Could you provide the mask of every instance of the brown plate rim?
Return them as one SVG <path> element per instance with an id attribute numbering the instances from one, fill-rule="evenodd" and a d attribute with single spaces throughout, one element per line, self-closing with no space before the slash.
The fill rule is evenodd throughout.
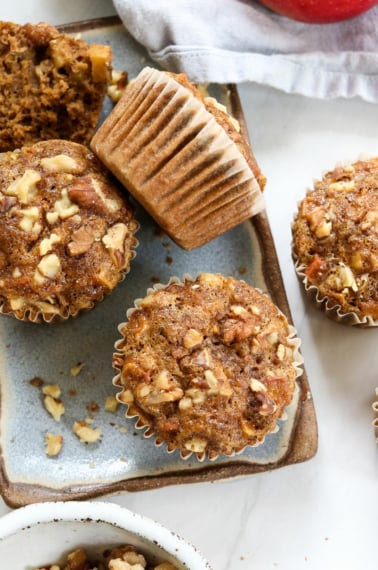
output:
<path id="1" fill-rule="evenodd" d="M 300 395 L 297 412 L 288 450 L 279 461 L 261 465 L 241 461 L 235 462 L 231 461 L 225 465 L 211 464 L 194 471 L 190 469 L 174 473 L 138 477 L 110 483 L 93 484 L 55 489 L 36 485 L 13 482 L 8 479 L 2 454 L 0 460 L 0 492 L 7 505 L 13 508 L 36 502 L 59 500 L 83 500 L 123 492 L 131 492 L 155 489 L 170 485 L 190 483 L 210 482 L 260 473 L 303 462 L 310 459 L 316 454 L 318 446 L 318 430 L 315 409 L 305 368 L 297 382 L 300 390 Z M 250 221 L 256 231 L 264 261 L 263 272 L 269 293 L 272 299 L 287 317 L 290 323 L 293 323 L 271 230 L 266 212 L 255 215 Z M 104 27 L 110 27 L 123 25 L 118 15 L 82 21 L 56 26 L 61 32 L 73 34 Z M 228 84 L 230 109 L 239 122 L 242 134 L 249 140 L 249 136 L 236 84 Z"/>

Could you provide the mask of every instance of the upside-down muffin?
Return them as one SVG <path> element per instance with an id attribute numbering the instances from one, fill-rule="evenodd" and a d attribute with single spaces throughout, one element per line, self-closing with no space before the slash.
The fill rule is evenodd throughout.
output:
<path id="1" fill-rule="evenodd" d="M 42 140 L 61 138 L 88 145 L 97 125 L 111 76 L 112 51 L 109 46 L 95 44 L 89 45 L 83 40 L 60 33 L 55 27 L 45 23 L 20 25 L 12 22 L 0 22 L 0 151 L 12 150 Z"/>
<path id="2" fill-rule="evenodd" d="M 128 270 L 137 243 L 134 234 L 138 227 L 132 207 L 118 188 L 118 184 L 93 154 L 85 147 L 76 143 L 60 140 L 43 141 L 2 155 L 0 159 L 0 311 L 24 320 L 49 322 L 74 316 L 82 309 L 88 309 L 101 300 L 122 280 Z"/>
<path id="3" fill-rule="evenodd" d="M 168 285 L 150 290 L 145 298 L 137 301 L 134 308 L 128 311 L 128 321 L 118 326 L 122 338 L 116 343 L 113 364 L 118 373 L 112 382 L 121 389 L 117 398 L 128 406 L 126 416 L 137 418 L 136 427 L 148 426 L 145 435 L 154 435 L 157 444 L 166 443 L 168 451 L 179 450 L 183 459 L 194 453 L 199 460 L 206 458 L 214 459 L 221 455 L 231 456 L 247 447 L 261 443 L 267 435 L 277 430 L 277 422 L 292 399 L 302 360 L 298 350 L 299 341 L 287 320 L 268 296 L 242 281 L 217 274 L 202 273 L 194 280 L 188 277 L 182 282 L 173 279 Z"/>
<path id="4" fill-rule="evenodd" d="M 300 204 L 292 229 L 293 235 L 293 254 L 296 264 L 296 270 L 306 289 L 328 316 L 342 323 L 360 326 L 378 326 L 378 157 L 343 166 L 339 166 L 325 174 L 321 180 L 317 180 Z"/>
<path id="5" fill-rule="evenodd" d="M 261 211 L 264 205 L 262 195 L 265 180 L 249 146 L 239 130 L 239 125 L 214 98 L 204 96 L 187 78 L 185 74 L 173 74 L 146 67 L 136 78 L 130 81 L 118 103 L 96 133 L 91 143 L 91 148 L 175 242 L 186 250 L 197 248 Z"/>

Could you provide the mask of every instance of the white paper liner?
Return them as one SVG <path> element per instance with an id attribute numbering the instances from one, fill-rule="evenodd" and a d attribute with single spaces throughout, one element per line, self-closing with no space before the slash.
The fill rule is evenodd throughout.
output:
<path id="1" fill-rule="evenodd" d="M 228 454 L 224 453 L 209 457 L 205 451 L 201 453 L 190 451 L 186 451 L 178 450 L 175 446 L 170 447 L 165 441 L 160 440 L 149 423 L 144 421 L 136 412 L 132 412 L 128 403 L 122 400 L 122 394 L 125 390 L 120 383 L 121 370 L 112 379 L 113 385 L 117 388 L 123 388 L 116 395 L 117 400 L 126 407 L 125 417 L 135 420 L 135 428 L 143 432 L 143 437 L 148 439 L 154 437 L 156 447 L 165 446 L 167 454 L 179 451 L 181 459 L 186 460 L 194 456 L 200 463 L 206 459 L 214 461 L 222 455 L 226 457 L 233 457 L 241 454 L 248 448 L 254 448 L 263 444 L 267 435 L 276 434 L 280 428 L 278 421 L 283 422 L 288 419 L 287 409 L 290 405 L 285 408 L 281 416 L 277 418 L 275 427 L 260 440 L 254 444 L 249 444 L 239 450 Z M 300 351 L 301 339 L 297 337 L 297 332 L 294 326 L 288 324 L 289 331 L 288 342 L 293 352 L 293 363 L 296 373 L 292 398 L 298 393 L 299 387 L 296 381 L 303 373 L 303 366 L 304 360 Z M 190 274 L 184 274 L 183 279 L 173 275 L 169 280 L 167 284 L 158 283 L 147 289 L 146 296 L 158 290 L 164 289 L 173 283 L 183 285 L 185 281 L 196 281 Z M 135 299 L 134 306 L 127 309 L 126 314 L 127 319 L 131 316 L 133 312 L 139 308 L 140 304 L 144 298 Z M 114 347 L 116 351 L 113 356 L 116 357 L 122 357 L 122 353 L 117 350 L 123 341 L 123 337 L 115 342 Z M 122 335 L 122 328 L 127 324 L 126 320 L 118 325 L 118 330 Z M 269 296 L 260 289 L 255 287 L 257 291 L 266 297 L 271 300 Z M 277 312 L 286 319 L 286 317 L 276 305 Z"/>
<path id="2" fill-rule="evenodd" d="M 350 312 L 342 312 L 342 307 L 339 305 L 334 305 L 330 306 L 328 296 L 321 296 L 318 287 L 310 283 L 307 278 L 305 273 L 306 267 L 297 261 L 295 263 L 295 270 L 299 278 L 303 285 L 306 292 L 311 300 L 315 302 L 316 306 L 324 312 L 326 316 L 338 323 L 359 328 L 378 327 L 378 320 L 374 319 L 370 316 L 365 316 L 362 320 L 356 313 Z"/>
<path id="3" fill-rule="evenodd" d="M 125 94 L 92 140 L 91 146 L 101 159 L 128 189 L 172 239 L 185 249 L 192 249 L 200 246 L 263 210 L 264 202 L 260 186 L 246 160 L 236 145 L 200 100 L 171 76 L 147 66 L 129 86 Z"/>

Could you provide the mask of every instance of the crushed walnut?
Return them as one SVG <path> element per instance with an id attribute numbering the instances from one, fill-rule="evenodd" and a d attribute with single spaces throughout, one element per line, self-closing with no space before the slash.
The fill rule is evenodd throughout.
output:
<path id="1" fill-rule="evenodd" d="M 53 457 L 57 456 L 60 452 L 62 448 L 63 444 L 63 436 L 60 434 L 47 433 L 45 437 L 46 453 L 49 457 Z"/>
<path id="2" fill-rule="evenodd" d="M 79 548 L 69 553 L 66 561 L 63 565 L 55 564 L 49 564 L 45 566 L 34 569 L 37 570 L 177 570 L 176 566 L 169 562 L 149 563 L 144 554 L 140 553 L 133 545 L 125 545 L 109 550 L 105 550 L 99 561 L 97 557 L 92 561 L 85 548 Z"/>
<path id="3" fill-rule="evenodd" d="M 101 437 L 101 430 L 98 428 L 92 428 L 89 424 L 88 420 L 84 420 L 82 421 L 75 421 L 73 427 L 73 431 L 80 441 L 88 444 L 97 442 Z"/>

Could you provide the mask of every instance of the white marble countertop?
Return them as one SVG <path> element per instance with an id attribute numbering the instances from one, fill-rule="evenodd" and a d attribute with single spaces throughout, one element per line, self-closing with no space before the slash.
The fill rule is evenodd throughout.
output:
<path id="1" fill-rule="evenodd" d="M 295 276 L 290 251 L 290 225 L 297 204 L 314 178 L 341 159 L 354 158 L 363 153 L 378 153 L 378 107 L 358 99 L 322 101 L 293 96 L 252 84 L 242 84 L 239 89 L 253 147 L 262 169 L 267 176 L 266 199 L 268 213 L 294 322 L 301 338 L 305 364 L 315 403 L 319 427 L 319 450 L 314 458 L 304 463 L 242 479 L 168 487 L 156 490 L 117 495 L 105 498 L 159 521 L 196 545 L 205 555 L 215 570 L 266 570 L 276 568 L 280 570 L 372 570 L 377 568 L 377 447 L 372 426 L 373 414 L 372 405 L 378 380 L 377 330 L 360 330 L 344 327 L 329 320 L 305 299 Z M 57 24 L 116 14 L 110 0 L 2 0 L 0 8 L 0 19 L 22 23 L 44 21 Z M 0 516 L 10 510 L 0 499 Z"/>

